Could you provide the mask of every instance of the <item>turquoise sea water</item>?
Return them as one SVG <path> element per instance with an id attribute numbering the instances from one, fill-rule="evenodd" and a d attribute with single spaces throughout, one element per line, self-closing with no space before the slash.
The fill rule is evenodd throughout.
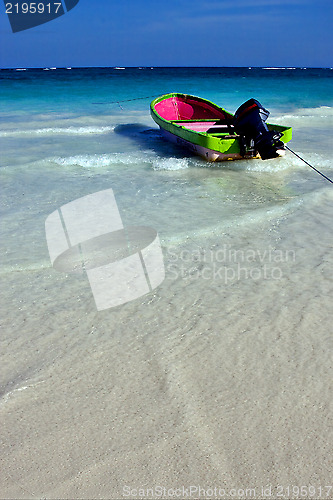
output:
<path id="1" fill-rule="evenodd" d="M 18 201 L 18 186 L 22 181 L 22 196 L 39 200 L 36 205 L 45 216 L 44 206 L 48 207 L 51 195 L 58 205 L 107 186 L 115 189 L 118 201 L 125 203 L 127 220 L 136 219 L 141 207 L 146 221 L 163 229 L 169 237 L 193 230 L 193 216 L 197 230 L 213 227 L 239 216 L 247 216 L 260 208 L 274 208 L 285 204 L 284 198 L 300 199 L 304 193 L 327 188 L 324 182 L 308 167 L 290 154 L 275 161 L 247 161 L 211 165 L 163 141 L 156 126 L 149 116 L 150 98 L 169 92 L 178 91 L 204 97 L 233 112 L 247 99 L 254 96 L 271 112 L 270 121 L 293 126 L 294 134 L 290 146 L 305 156 L 307 160 L 326 174 L 330 173 L 333 98 L 332 91 L 332 71 L 328 69 L 196 68 L 97 68 L 87 69 L 28 70 L 24 71 L 6 70 L 1 71 L 2 110 L 0 120 L 0 136 L 2 143 L 1 166 L 11 197 L 9 202 L 5 190 L 4 197 L 13 212 Z M 170 219 L 169 214 L 182 212 L 182 217 Z M 197 204 L 197 196 L 202 196 L 202 201 Z M 132 203 L 133 196 L 137 197 L 137 204 Z"/>
<path id="2" fill-rule="evenodd" d="M 121 498 L 123 486 L 179 486 L 200 482 L 203 487 L 224 485 L 226 489 L 256 486 L 258 495 L 264 485 L 325 485 L 328 481 L 331 360 L 333 190 L 330 184 L 291 153 L 274 160 L 248 160 L 211 164 L 163 140 L 148 111 L 152 97 L 173 91 L 202 96 L 233 112 L 248 98 L 255 97 L 271 112 L 269 122 L 293 126 L 291 148 L 332 179 L 333 81 L 332 69 L 256 68 L 76 68 L 72 69 L 0 70 L 0 138 L 2 293 L 3 359 L 1 363 L 4 463 L 2 487 L 7 499 L 30 495 L 51 498 Z M 155 291 L 117 308 L 97 312 L 87 279 L 55 271 L 50 264 L 44 225 L 48 215 L 66 203 L 108 188 L 113 190 L 124 225 L 152 226 L 159 233 L 167 277 Z"/>

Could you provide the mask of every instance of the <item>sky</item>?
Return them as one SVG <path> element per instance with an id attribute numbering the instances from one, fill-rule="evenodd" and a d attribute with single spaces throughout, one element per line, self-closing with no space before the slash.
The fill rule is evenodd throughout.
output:
<path id="1" fill-rule="evenodd" d="M 79 0 L 76 6 L 62 16 L 47 23 L 24 31 L 13 33 L 5 10 L 5 2 L 0 2 L 0 68 L 122 66 L 231 66 L 333 67 L 333 0 L 126 0 Z"/>

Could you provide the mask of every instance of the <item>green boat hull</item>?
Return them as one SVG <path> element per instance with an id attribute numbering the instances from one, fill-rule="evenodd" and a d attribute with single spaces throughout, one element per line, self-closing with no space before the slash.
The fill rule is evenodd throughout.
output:
<path id="1" fill-rule="evenodd" d="M 230 125 L 215 125 L 222 122 L 222 115 L 228 124 L 233 122 L 234 115 L 205 99 L 178 93 L 171 93 L 159 97 L 151 102 L 151 115 L 167 139 L 179 145 L 184 146 L 209 161 L 218 161 L 240 159 L 245 159 L 258 156 L 246 154 L 242 150 L 241 139 L 239 135 L 230 131 Z M 267 124 L 269 130 L 273 130 L 282 133 L 280 140 L 285 143 L 292 139 L 292 128 L 286 126 Z M 189 106 L 195 107 L 197 105 L 192 117 Z M 179 109 L 181 104 L 185 110 L 182 115 Z"/>

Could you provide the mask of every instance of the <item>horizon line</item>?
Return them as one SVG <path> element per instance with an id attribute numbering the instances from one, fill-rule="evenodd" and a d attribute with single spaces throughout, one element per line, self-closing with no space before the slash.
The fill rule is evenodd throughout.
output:
<path id="1" fill-rule="evenodd" d="M 0 70 L 42 70 L 46 69 L 51 70 L 64 69 L 68 70 L 77 69 L 115 69 L 119 70 L 132 69 L 158 69 L 177 68 L 181 69 L 183 68 L 196 69 L 200 68 L 215 69 L 237 68 L 242 69 L 259 69 L 274 70 L 287 69 L 291 70 L 300 69 L 328 69 L 332 70 L 333 68 L 329 66 L 259 66 L 202 66 L 204 65 L 196 66 L 149 66 L 151 65 L 143 66 L 139 66 L 135 65 L 135 66 L 67 66 L 59 66 L 55 67 L 49 66 L 32 66 L 22 67 L 24 66 L 16 67 L 0 67 Z"/>

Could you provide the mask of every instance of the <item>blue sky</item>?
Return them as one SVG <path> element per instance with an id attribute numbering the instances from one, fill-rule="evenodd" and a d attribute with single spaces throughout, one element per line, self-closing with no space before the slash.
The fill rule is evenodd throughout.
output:
<path id="1" fill-rule="evenodd" d="M 0 67 L 135 66 L 282 66 L 333 67 L 333 0 L 145 0 L 80 0 L 77 6 L 63 16 L 48 23 L 22 32 L 12 33 L 3 2 L 0 3 Z"/>

